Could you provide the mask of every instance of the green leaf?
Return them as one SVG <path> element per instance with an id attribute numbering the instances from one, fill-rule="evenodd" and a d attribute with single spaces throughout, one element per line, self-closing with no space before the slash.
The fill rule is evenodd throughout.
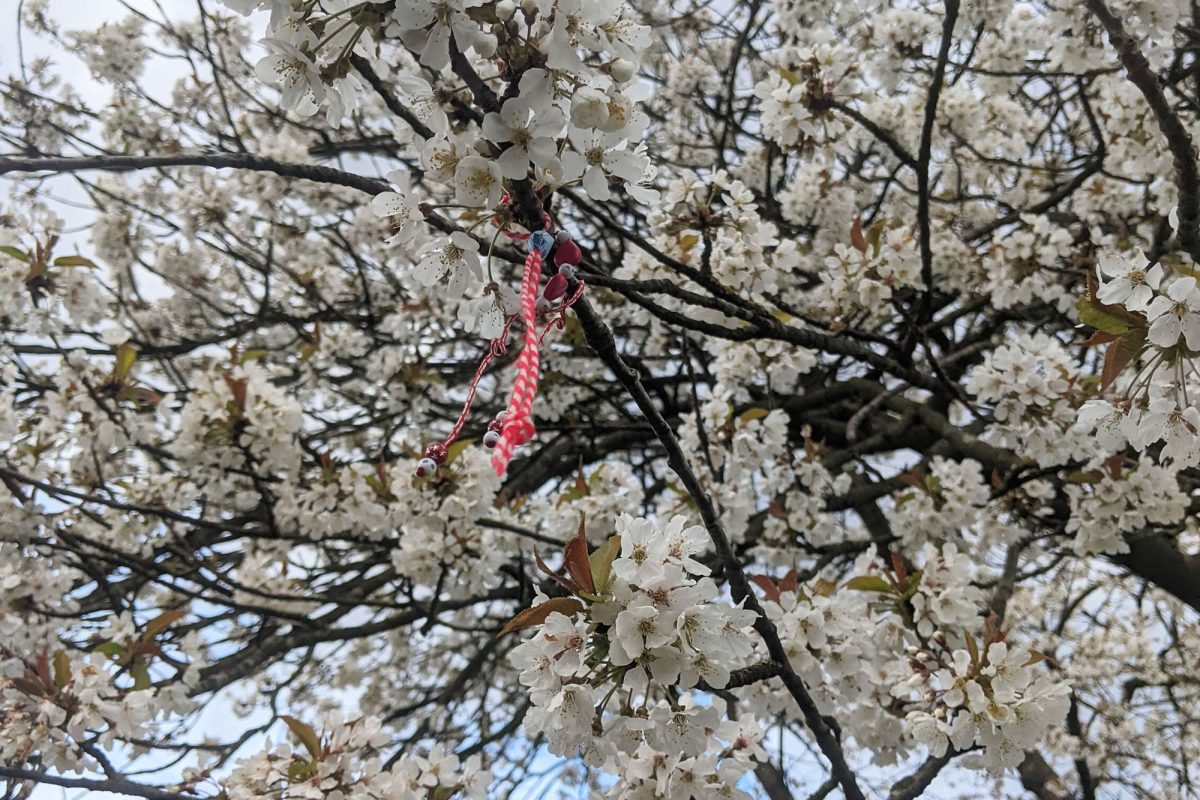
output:
<path id="1" fill-rule="evenodd" d="M 743 423 L 747 423 L 764 418 L 770 414 L 768 409 L 759 407 L 755 407 L 747 410 L 738 416 L 738 420 Z"/>
<path id="2" fill-rule="evenodd" d="M 621 540 L 619 535 L 613 535 L 589 556 L 589 561 L 594 585 L 597 594 L 603 595 L 609 592 L 611 581 L 611 572 L 612 564 L 620 550 Z"/>
<path id="3" fill-rule="evenodd" d="M 4 246 L 0 246 L 0 253 L 3 253 L 27 263 L 31 260 L 30 256 L 24 251 L 12 246 L 2 245 Z"/>
<path id="4" fill-rule="evenodd" d="M 978 646 L 972 634 L 966 632 L 965 637 L 965 644 L 971 658 L 971 664 L 977 667 L 980 663 L 980 655 Z"/>
<path id="5" fill-rule="evenodd" d="M 1082 323 L 1105 333 L 1113 335 L 1122 335 L 1132 328 L 1145 325 L 1145 319 L 1139 315 L 1134 314 L 1120 306 L 1104 304 L 1095 299 L 1094 295 L 1090 292 L 1077 301 L 1077 309 Z"/>
<path id="6" fill-rule="evenodd" d="M 66 651 L 62 650 L 56 654 L 53 663 L 55 688 L 60 691 L 71 681 L 70 661 Z"/>
<path id="7" fill-rule="evenodd" d="M 472 439 L 461 439 L 450 445 L 447 449 L 446 467 L 450 465 L 476 440 Z"/>
<path id="8" fill-rule="evenodd" d="M 239 359 L 239 364 L 244 364 L 256 360 L 261 359 L 269 353 L 270 350 L 259 348 L 244 350 Z"/>
<path id="9" fill-rule="evenodd" d="M 1073 471 L 1064 477 L 1066 483 L 1084 485 L 1097 483 L 1103 479 L 1103 473 L 1098 470 L 1081 471 Z"/>
<path id="10" fill-rule="evenodd" d="M 314 760 L 319 760 L 321 756 L 321 746 L 319 737 L 311 726 L 291 716 L 285 715 L 281 718 L 298 738 Z"/>
<path id="11" fill-rule="evenodd" d="M 869 576 L 858 576 L 851 579 L 847 582 L 846 587 L 852 590 L 861 591 L 869 591 L 885 593 L 893 592 L 893 588 L 883 577 L 867 575 Z"/>
<path id="12" fill-rule="evenodd" d="M 867 229 L 865 238 L 868 245 L 871 247 L 873 256 L 878 256 L 881 248 L 882 240 L 882 235 L 885 225 L 884 220 L 878 220 Z"/>
<path id="13" fill-rule="evenodd" d="M 138 658 L 130 667 L 130 673 L 134 680 L 133 690 L 138 691 L 151 688 L 153 684 L 149 675 L 147 664 L 142 660 Z"/>
<path id="14" fill-rule="evenodd" d="M 114 641 L 107 641 L 95 648 L 95 651 L 103 654 L 113 660 L 120 660 L 124 654 L 126 648 L 121 643 Z"/>
<path id="15" fill-rule="evenodd" d="M 94 269 L 98 268 L 96 264 L 88 258 L 77 255 L 69 255 L 56 258 L 53 262 L 54 266 L 67 267 L 85 267 Z"/>
<path id="16" fill-rule="evenodd" d="M 123 343 L 116 348 L 116 363 L 114 369 L 114 375 L 117 381 L 123 381 L 129 374 L 136 360 L 137 350 L 132 346 L 127 343 Z"/>
<path id="17" fill-rule="evenodd" d="M 306 761 L 302 759 L 297 759 L 288 764 L 287 770 L 287 774 L 290 781 L 295 782 L 300 782 L 305 780 L 311 776 L 316 765 L 316 761 Z"/>

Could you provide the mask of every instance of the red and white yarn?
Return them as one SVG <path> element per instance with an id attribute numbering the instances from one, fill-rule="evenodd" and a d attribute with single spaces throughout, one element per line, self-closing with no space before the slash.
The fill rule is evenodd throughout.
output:
<path id="1" fill-rule="evenodd" d="M 546 232 L 554 228 L 548 213 L 545 217 L 546 229 L 528 234 L 504 232 L 511 240 L 526 242 L 529 248 L 521 285 L 520 312 L 509 317 L 500 336 L 493 340 L 472 378 L 462 410 L 451 431 L 445 439 L 428 445 L 416 469 L 417 478 L 429 478 L 448 460 L 450 447 L 459 436 L 466 422 L 479 382 L 491 360 L 504 354 L 510 329 L 519 315 L 524 325 L 523 346 L 517 362 L 517 370 L 508 405 L 488 426 L 484 438 L 484 445 L 495 450 L 492 462 L 496 474 L 502 477 L 516 447 L 529 441 L 535 433 L 532 411 L 538 387 L 541 345 L 551 328 L 565 328 L 567 310 L 580 298 L 585 287 L 583 281 L 577 281 L 575 291 L 565 297 L 570 281 L 575 278 L 574 266 L 581 262 L 581 251 L 564 230 L 552 237 Z M 539 288 L 543 260 L 552 253 L 557 274 L 553 275 L 539 297 Z M 550 314 L 550 320 L 539 330 L 538 318 Z"/>
<path id="2" fill-rule="evenodd" d="M 501 434 L 501 438 L 495 449 L 492 461 L 493 467 L 498 476 L 504 474 L 515 447 L 530 440 L 535 432 L 531 412 L 538 385 L 540 336 L 538 331 L 536 306 L 542 265 L 542 255 L 536 248 L 532 248 L 526 259 L 520 299 L 524 330 L 523 346 L 518 359 L 517 370 Z"/>

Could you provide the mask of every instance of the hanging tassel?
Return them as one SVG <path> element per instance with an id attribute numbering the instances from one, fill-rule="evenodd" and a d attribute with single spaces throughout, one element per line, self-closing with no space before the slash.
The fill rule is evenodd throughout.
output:
<path id="1" fill-rule="evenodd" d="M 515 448 L 531 439 L 535 431 L 531 413 L 538 386 L 540 336 L 537 323 L 537 304 L 542 262 L 553 244 L 553 238 L 542 230 L 531 234 L 528 240 L 529 253 L 526 260 L 520 299 L 524 330 L 523 347 L 518 358 L 517 371 L 501 432 L 501 438 L 495 449 L 492 461 L 497 476 L 503 475 Z"/>
<path id="2" fill-rule="evenodd" d="M 541 345 L 550 330 L 566 328 L 566 311 L 581 297 L 585 287 L 583 281 L 578 281 L 575 290 L 568 297 L 569 279 L 575 279 L 575 266 L 581 261 L 581 252 L 565 231 L 559 231 L 556 238 L 543 230 L 528 234 L 508 234 L 513 240 L 525 240 L 528 250 L 521 286 L 520 311 L 507 319 L 501 335 L 492 342 L 471 380 L 463 407 L 448 436 L 427 446 L 415 472 L 417 478 L 430 478 L 448 459 L 450 446 L 457 440 L 466 422 L 480 381 L 489 363 L 504 354 L 510 329 L 519 315 L 524 325 L 523 346 L 517 362 L 517 374 L 506 410 L 502 410 L 488 425 L 483 440 L 484 446 L 495 451 L 492 462 L 497 475 L 503 475 L 516 447 L 529 441 L 535 433 L 532 412 L 538 386 Z M 542 266 L 553 248 L 557 273 L 551 276 L 539 298 L 539 288 Z M 539 318 L 551 317 L 539 330 Z M 547 217 L 547 227 L 553 226 Z"/>

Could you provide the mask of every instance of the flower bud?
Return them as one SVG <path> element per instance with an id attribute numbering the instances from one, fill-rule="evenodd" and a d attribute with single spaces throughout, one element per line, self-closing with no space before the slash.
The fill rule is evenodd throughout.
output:
<path id="1" fill-rule="evenodd" d="M 602 128 L 609 123 L 609 96 L 597 89 L 589 87 L 583 87 L 574 93 L 571 102 L 570 114 L 571 120 L 577 127 L 588 129 Z"/>
<path id="2" fill-rule="evenodd" d="M 473 48 L 478 55 L 482 58 L 490 58 L 496 53 L 497 47 L 497 40 L 496 36 L 490 33 L 481 33 L 474 41 Z"/>
<path id="3" fill-rule="evenodd" d="M 614 81 L 618 83 L 625 83 L 632 79 L 636 73 L 636 65 L 632 62 L 623 58 L 618 58 L 611 62 L 609 72 Z"/>

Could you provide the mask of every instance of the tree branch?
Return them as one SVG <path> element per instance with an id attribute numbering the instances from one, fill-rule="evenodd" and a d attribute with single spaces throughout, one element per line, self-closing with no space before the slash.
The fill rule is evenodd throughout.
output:
<path id="1" fill-rule="evenodd" d="M 1179 226 L 1178 234 L 1180 242 L 1195 262 L 1200 262 L 1200 175 L 1191 136 L 1166 99 L 1161 83 L 1134 40 L 1126 31 L 1121 20 L 1110 11 L 1104 0 L 1086 0 L 1087 7 L 1103 26 L 1131 82 L 1139 89 L 1155 117 L 1173 158 L 1176 172 L 1175 177 L 1179 198 L 1178 214 Z"/>
<path id="2" fill-rule="evenodd" d="M 832 771 L 848 800 L 864 800 L 864 796 L 846 760 L 840 743 L 820 713 L 807 689 L 792 667 L 777 632 L 761 607 L 719 518 L 715 504 L 698 479 L 672 430 L 642 385 L 638 373 L 627 365 L 619 353 L 611 331 L 585 298 L 581 298 L 574 306 L 589 344 L 629 393 L 667 451 L 668 462 L 695 503 L 725 570 L 733 599 L 756 614 L 754 626 L 765 644 L 772 660 L 781 665 L 780 678 L 799 707 L 819 747 L 830 763 Z"/>

